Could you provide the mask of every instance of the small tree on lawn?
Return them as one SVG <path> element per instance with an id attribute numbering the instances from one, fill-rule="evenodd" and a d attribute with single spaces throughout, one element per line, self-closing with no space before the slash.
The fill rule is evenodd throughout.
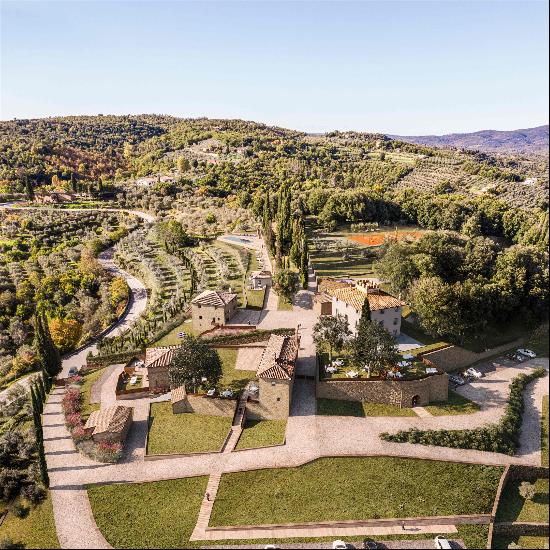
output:
<path id="1" fill-rule="evenodd" d="M 535 485 L 529 482 L 525 481 L 520 484 L 519 490 L 520 496 L 526 500 L 532 501 L 535 496 L 536 492 L 536 490 Z"/>
<path id="2" fill-rule="evenodd" d="M 222 364 L 219 355 L 215 349 L 209 347 L 205 341 L 193 336 L 185 337 L 181 346 L 175 354 L 169 369 L 169 375 L 171 387 L 174 388 L 184 385 L 188 388 L 192 387 L 194 392 L 201 385 L 205 383 L 202 379 L 206 379 L 208 386 L 216 386 L 222 375 Z"/>
<path id="3" fill-rule="evenodd" d="M 295 275 L 293 272 L 287 269 L 282 269 L 276 273 L 274 280 L 274 286 L 276 291 L 289 301 L 291 301 L 292 297 L 297 290 L 297 283 Z"/>
<path id="4" fill-rule="evenodd" d="M 323 315 L 315 325 L 313 329 L 313 338 L 316 345 L 319 349 L 328 348 L 330 361 L 332 358 L 332 351 L 340 351 L 343 347 L 347 339 L 351 333 L 348 327 L 348 323 L 344 317 L 340 315 L 333 316 L 329 315 Z"/>
<path id="5" fill-rule="evenodd" d="M 376 372 L 394 366 L 400 357 L 396 349 L 395 340 L 383 326 L 376 322 L 361 319 L 356 337 L 350 343 L 350 353 L 353 363 L 358 367 L 368 366 Z"/>

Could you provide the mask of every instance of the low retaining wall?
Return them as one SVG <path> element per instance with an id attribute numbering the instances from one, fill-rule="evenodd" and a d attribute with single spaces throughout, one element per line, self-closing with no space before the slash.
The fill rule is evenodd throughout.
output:
<path id="1" fill-rule="evenodd" d="M 413 398 L 417 397 L 417 404 L 421 406 L 427 405 L 431 402 L 442 402 L 448 400 L 448 378 L 446 374 L 438 374 L 415 380 L 358 380 L 334 379 L 316 380 L 316 397 L 320 398 L 350 401 L 365 401 L 375 403 L 390 404 L 402 407 L 413 407 Z"/>
<path id="2" fill-rule="evenodd" d="M 428 360 L 437 367 L 446 372 L 467 367 L 475 363 L 491 357 L 505 352 L 512 348 L 516 348 L 523 343 L 523 339 L 517 339 L 517 340 L 492 348 L 480 353 L 473 352 L 461 347 L 452 345 L 442 349 L 419 354 L 417 357 Z"/>
<path id="3" fill-rule="evenodd" d="M 228 399 L 198 395 L 187 394 L 186 399 L 173 403 L 172 407 L 174 414 L 185 413 L 195 413 L 204 415 L 215 416 L 233 417 L 237 407 L 238 399 Z"/>

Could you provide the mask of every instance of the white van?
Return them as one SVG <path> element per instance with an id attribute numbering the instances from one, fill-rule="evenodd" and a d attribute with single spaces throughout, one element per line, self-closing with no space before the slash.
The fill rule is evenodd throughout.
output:
<path id="1" fill-rule="evenodd" d="M 434 540 L 435 544 L 435 548 L 439 549 L 443 549 L 447 550 L 452 548 L 448 540 L 439 534 L 438 536 L 436 536 Z"/>

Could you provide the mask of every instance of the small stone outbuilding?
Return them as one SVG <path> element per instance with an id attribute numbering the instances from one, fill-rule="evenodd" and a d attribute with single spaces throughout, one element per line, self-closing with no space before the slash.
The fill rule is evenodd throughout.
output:
<path id="1" fill-rule="evenodd" d="M 150 391 L 154 393 L 162 393 L 170 390 L 169 368 L 171 364 L 174 355 L 180 346 L 175 345 L 159 347 L 147 348 L 145 356 L 145 366 L 147 370 L 148 383 Z"/>
<path id="2" fill-rule="evenodd" d="M 332 297 L 325 293 L 314 294 L 313 301 L 313 310 L 317 316 L 328 315 L 332 315 Z"/>
<path id="3" fill-rule="evenodd" d="M 132 424 L 133 412 L 133 408 L 120 405 L 113 405 L 108 407 L 92 412 L 88 418 L 84 428 L 88 434 L 92 436 L 93 441 L 97 443 L 104 442 L 114 442 L 123 443 Z"/>
<path id="4" fill-rule="evenodd" d="M 249 279 L 250 283 L 251 289 L 256 290 L 260 290 L 265 289 L 272 286 L 272 275 L 271 271 L 265 270 L 252 272 Z"/>
<path id="5" fill-rule="evenodd" d="M 236 294 L 222 291 L 206 290 L 197 296 L 191 301 L 192 317 L 192 325 L 193 329 L 196 333 L 200 334 L 226 324 L 236 314 L 238 303 Z"/>

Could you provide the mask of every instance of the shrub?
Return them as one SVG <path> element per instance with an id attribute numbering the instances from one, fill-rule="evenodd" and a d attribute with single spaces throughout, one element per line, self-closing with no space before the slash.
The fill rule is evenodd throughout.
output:
<path id="1" fill-rule="evenodd" d="M 82 418 L 80 413 L 73 413 L 66 415 L 65 420 L 66 425 L 70 430 L 76 428 L 80 426 L 82 426 Z"/>
<path id="2" fill-rule="evenodd" d="M 21 494 L 27 501 L 34 505 L 36 505 L 42 501 L 46 496 L 46 492 L 44 488 L 39 485 L 35 483 L 31 483 L 22 489 Z"/>
<path id="3" fill-rule="evenodd" d="M 10 537 L 5 537 L 1 539 L 0 540 L 0 549 L 8 549 L 25 548 L 22 544 L 14 542 Z"/>
<path id="4" fill-rule="evenodd" d="M 19 503 L 15 503 L 10 506 L 9 511 L 16 517 L 21 519 L 27 516 L 29 511 L 29 508 Z"/>
<path id="5" fill-rule="evenodd" d="M 77 425 L 71 432 L 72 437 L 76 444 L 77 443 L 91 439 L 91 435 L 88 434 L 84 428 L 83 425 Z"/>
<path id="6" fill-rule="evenodd" d="M 96 445 L 96 457 L 98 461 L 103 462 L 107 462 L 112 463 L 117 462 L 121 458 L 122 454 L 122 444 L 115 442 L 102 442 Z"/>
<path id="7" fill-rule="evenodd" d="M 83 384 L 83 382 L 84 380 L 82 376 L 78 375 L 73 375 L 75 376 L 72 376 L 67 379 L 67 383 L 70 385 L 78 385 L 76 386 Z"/>
<path id="8" fill-rule="evenodd" d="M 509 387 L 510 392 L 504 415 L 497 424 L 473 429 L 457 430 L 429 430 L 423 431 L 415 428 L 405 431 L 400 431 L 395 434 L 383 433 L 379 435 L 383 440 L 400 443 L 404 442 L 457 448 L 470 449 L 514 455 L 519 447 L 519 440 L 521 429 L 523 409 L 523 391 L 530 382 L 546 374 L 545 369 L 539 368 L 528 374 L 521 374 L 514 378 Z"/>
<path id="9" fill-rule="evenodd" d="M 73 413 L 80 412 L 81 408 L 81 399 L 80 390 L 76 388 L 68 388 L 65 393 L 62 400 L 62 405 L 65 415 L 68 415 Z"/>

